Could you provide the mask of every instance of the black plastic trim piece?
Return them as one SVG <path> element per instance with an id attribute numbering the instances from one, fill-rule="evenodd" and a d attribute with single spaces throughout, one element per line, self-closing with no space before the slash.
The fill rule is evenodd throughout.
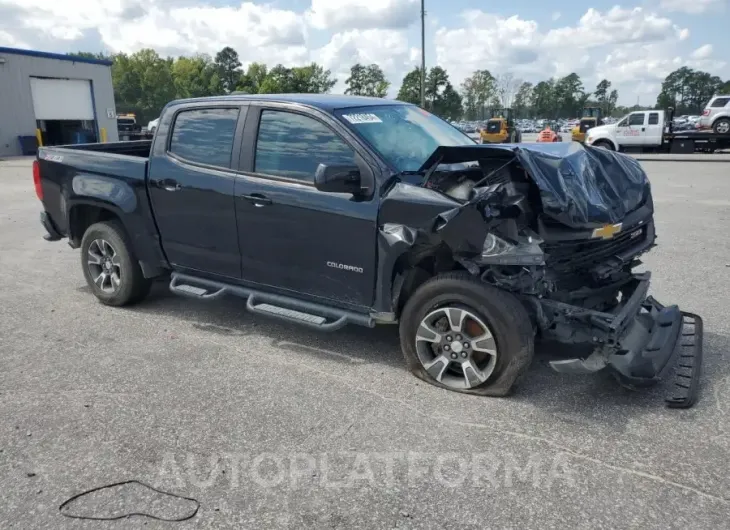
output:
<path id="1" fill-rule="evenodd" d="M 64 237 L 56 228 L 47 212 L 44 211 L 40 213 L 40 219 L 42 226 L 46 229 L 47 233 L 43 236 L 45 240 L 51 242 L 58 241 Z"/>
<path id="2" fill-rule="evenodd" d="M 703 322 L 701 317 L 692 313 L 682 312 L 683 319 L 681 332 L 678 338 L 676 363 L 674 367 L 674 379 L 665 401 L 669 408 L 691 408 L 696 402 L 699 395 L 703 356 Z"/>

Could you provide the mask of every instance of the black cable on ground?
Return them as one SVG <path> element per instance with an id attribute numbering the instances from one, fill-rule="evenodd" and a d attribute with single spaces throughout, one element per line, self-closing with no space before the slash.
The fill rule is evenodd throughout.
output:
<path id="1" fill-rule="evenodd" d="M 195 499 L 159 490 L 145 483 L 135 480 L 129 480 L 90 489 L 73 496 L 65 501 L 59 506 L 59 510 L 63 516 L 76 519 L 104 521 L 119 520 L 134 516 L 138 516 L 147 517 L 155 520 L 167 522 L 179 522 L 191 519 L 196 515 L 200 507 L 200 502 Z M 142 512 L 134 512 L 113 517 L 102 517 L 75 515 L 63 512 L 64 508 L 74 501 L 86 495 L 99 491 L 129 484 L 138 484 L 160 494 L 166 495 L 180 499 L 194 502 L 196 506 L 192 513 L 183 517 L 177 518 L 164 518 Z"/>

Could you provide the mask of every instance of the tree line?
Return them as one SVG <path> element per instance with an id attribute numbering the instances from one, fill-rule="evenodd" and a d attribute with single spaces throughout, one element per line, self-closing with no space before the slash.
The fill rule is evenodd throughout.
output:
<path id="1" fill-rule="evenodd" d="M 71 55 L 112 60 L 112 77 L 117 109 L 119 113 L 134 112 L 142 124 L 156 117 L 164 105 L 174 99 L 217 95 L 239 92 L 255 94 L 280 93 L 329 93 L 336 83 L 331 71 L 316 63 L 293 68 L 278 64 L 272 67 L 254 62 L 243 68 L 238 52 L 226 46 L 213 57 L 203 54 L 175 58 L 162 56 L 148 48 L 132 54 L 119 53 L 110 55 L 81 52 Z M 534 83 L 523 81 L 510 74 L 494 74 L 487 70 L 477 70 L 462 83 L 458 90 L 452 84 L 446 70 L 439 65 L 426 70 L 424 90 L 426 109 L 446 119 L 464 119 L 472 121 L 488 119 L 495 109 L 512 108 L 517 118 L 572 118 L 581 116 L 584 107 L 599 107 L 604 116 L 620 116 L 641 107 L 618 106 L 619 93 L 608 79 L 602 79 L 592 91 L 586 89 L 579 75 L 575 73 Z M 667 75 L 656 103 L 656 108 L 675 107 L 677 114 L 699 114 L 714 93 L 730 93 L 730 83 L 708 73 L 683 67 Z M 345 83 L 345 94 L 386 97 L 391 85 L 378 65 L 354 64 Z M 416 67 L 404 76 L 396 99 L 417 104 L 421 101 L 421 69 Z"/>

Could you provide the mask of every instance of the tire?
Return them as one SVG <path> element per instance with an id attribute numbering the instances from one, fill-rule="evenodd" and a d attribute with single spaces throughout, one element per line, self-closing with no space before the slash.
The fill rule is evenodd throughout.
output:
<path id="1" fill-rule="evenodd" d="M 450 272 L 433 277 L 418 288 L 406 303 L 400 318 L 400 342 L 408 369 L 419 379 L 439 387 L 463 393 L 488 396 L 505 396 L 509 394 L 519 377 L 526 372 L 534 356 L 534 329 L 527 312 L 519 300 L 509 293 L 491 286 L 465 272 Z M 429 334 L 421 324 L 448 308 L 450 316 L 460 311 L 469 313 L 462 321 L 466 326 L 487 324 L 483 340 L 474 340 L 474 334 L 462 337 L 463 351 L 458 335 L 450 336 L 445 334 L 459 333 L 452 330 L 440 332 L 443 348 L 432 346 L 433 337 L 423 341 L 422 336 Z M 468 367 L 468 360 L 479 369 L 480 377 Z M 492 355 L 481 353 L 490 347 L 496 353 Z M 477 354 L 487 360 L 480 365 Z M 451 322 L 451 317 L 445 317 L 447 323 Z M 445 352 L 450 343 L 450 354 Z M 470 319 L 473 314 L 478 321 Z M 447 339 L 456 339 L 451 344 Z M 424 363 L 424 356 L 430 356 Z M 472 346 L 467 349 L 467 342 Z"/>
<path id="2" fill-rule="evenodd" d="M 606 140 L 599 140 L 595 142 L 594 141 L 593 147 L 603 148 L 611 151 L 615 150 L 612 143 Z"/>
<path id="3" fill-rule="evenodd" d="M 715 134 L 726 134 L 730 133 L 730 119 L 726 118 L 720 118 L 714 122 L 712 127 Z"/>
<path id="4" fill-rule="evenodd" d="M 138 262 L 134 255 L 125 232 L 121 225 L 118 221 L 106 221 L 91 225 L 84 234 L 81 244 L 81 262 L 84 276 L 93 293 L 102 303 L 112 306 L 122 306 L 134 304 L 144 299 L 149 292 L 152 281 L 145 278 Z M 103 279 L 99 280 L 102 273 L 108 275 Z M 116 275 L 117 281 L 113 281 Z"/>

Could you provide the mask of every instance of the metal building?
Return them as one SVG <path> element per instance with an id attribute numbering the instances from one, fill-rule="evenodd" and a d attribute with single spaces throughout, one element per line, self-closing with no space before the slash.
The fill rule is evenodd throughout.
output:
<path id="1" fill-rule="evenodd" d="M 117 141 L 118 137 L 110 61 L 82 58 L 59 54 L 0 47 L 0 157 L 25 154 L 35 148 L 38 144 L 53 145 L 102 141 Z"/>

